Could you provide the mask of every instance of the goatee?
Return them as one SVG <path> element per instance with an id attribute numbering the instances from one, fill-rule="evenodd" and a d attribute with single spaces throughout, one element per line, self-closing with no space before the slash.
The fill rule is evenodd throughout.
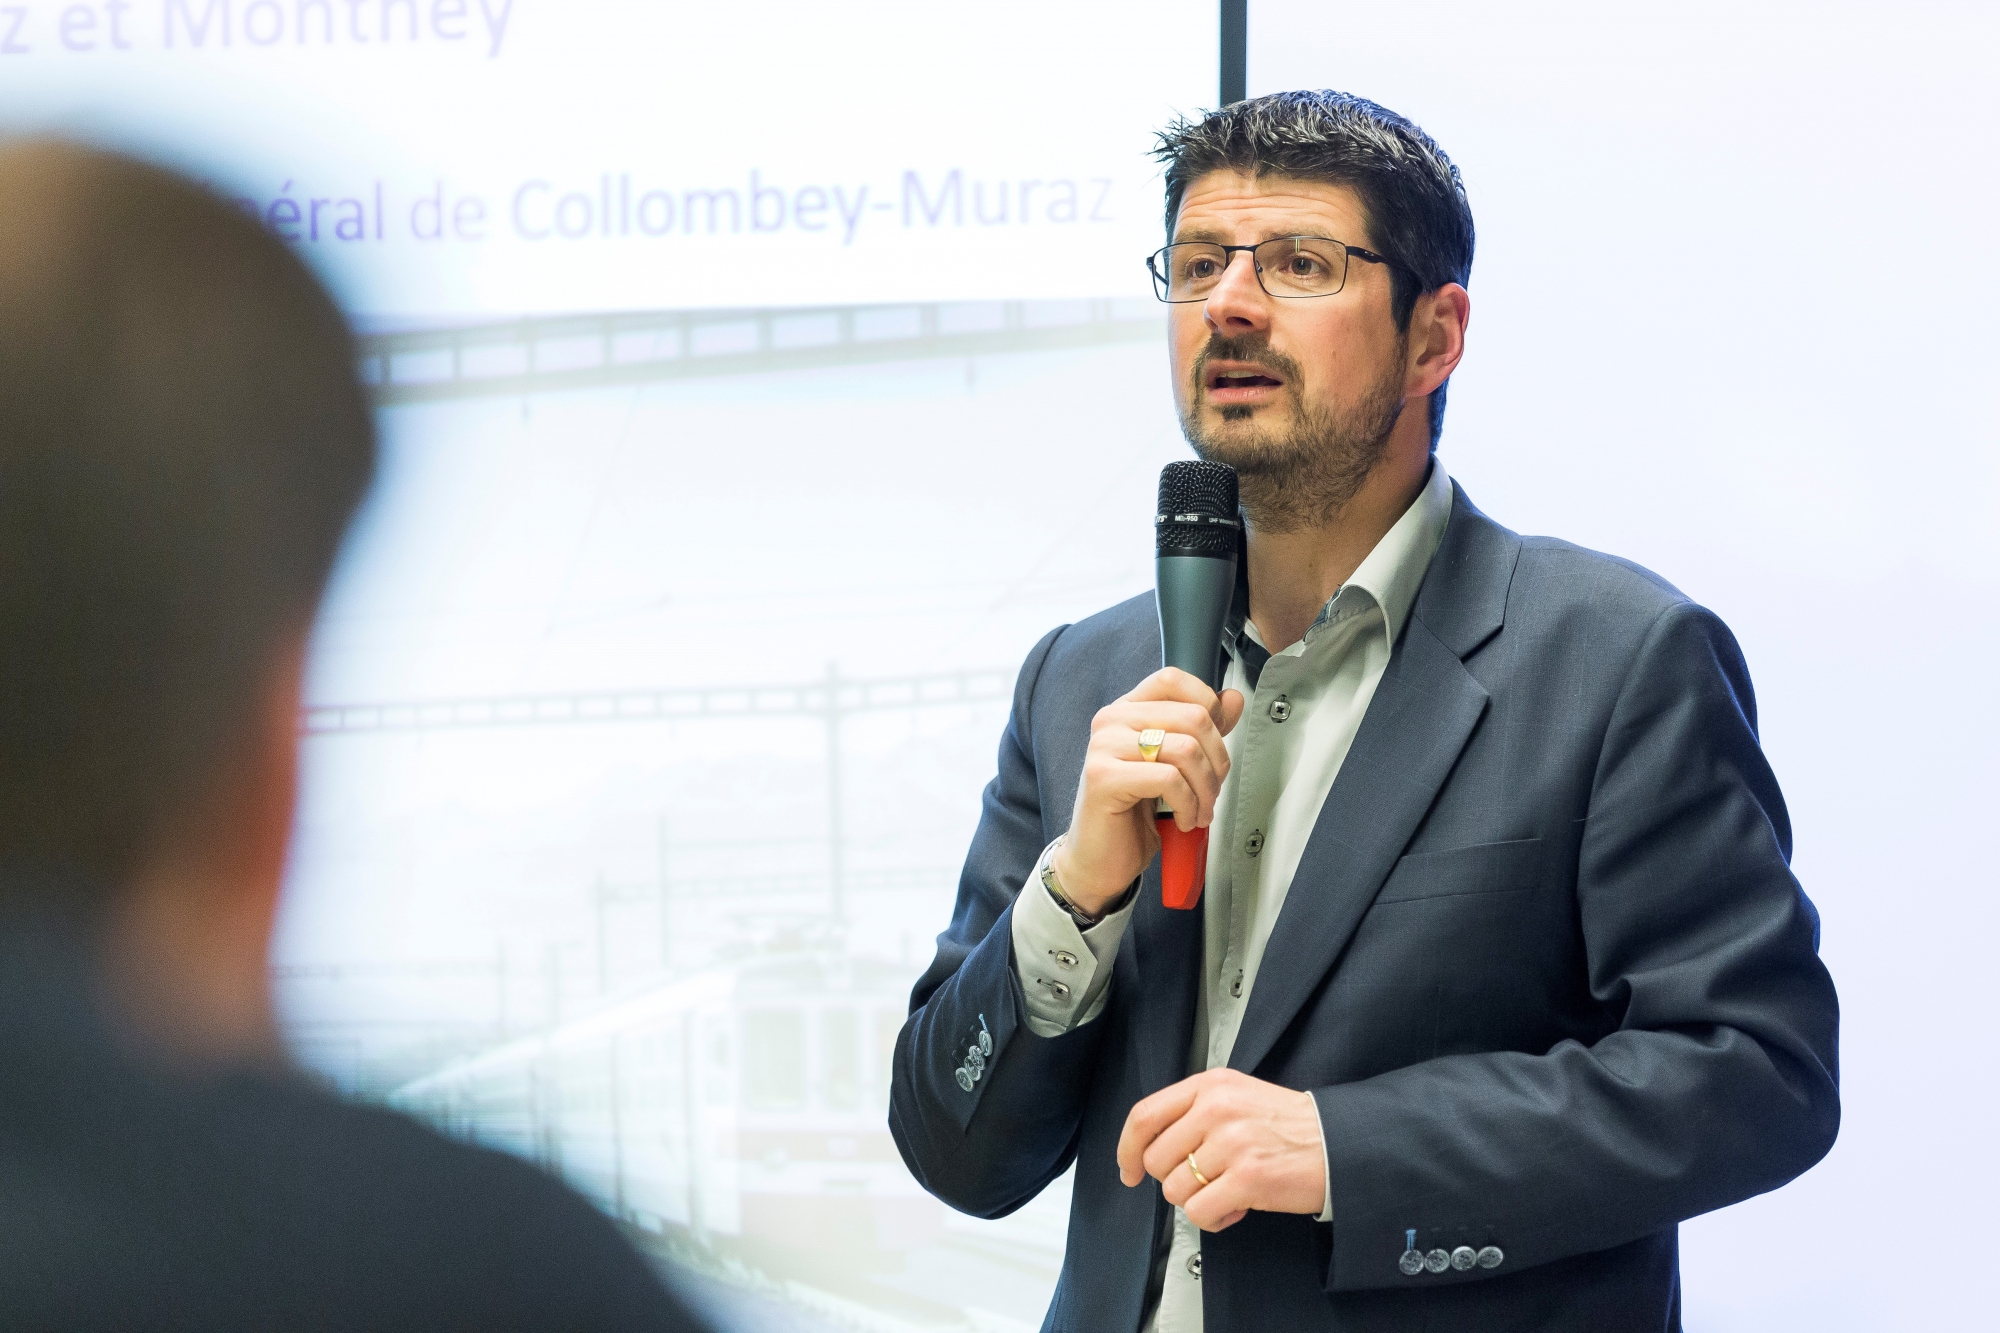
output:
<path id="1" fill-rule="evenodd" d="M 1307 402 L 1296 361 L 1269 348 L 1266 337 L 1232 339 L 1213 337 L 1195 361 L 1188 409 L 1180 419 L 1185 437 L 1201 459 L 1230 465 L 1238 474 L 1242 507 L 1254 527 L 1275 534 L 1328 524 L 1350 503 L 1384 453 L 1402 408 L 1399 367 L 1403 364 L 1402 343 L 1384 375 L 1359 399 L 1346 404 Z M 1205 391 L 1206 365 L 1214 359 L 1248 361 L 1274 369 L 1293 390 L 1293 411 L 1275 433 L 1237 434 L 1227 438 L 1203 428 L 1198 409 Z M 1223 408 L 1223 421 L 1251 420 L 1252 408 Z"/>

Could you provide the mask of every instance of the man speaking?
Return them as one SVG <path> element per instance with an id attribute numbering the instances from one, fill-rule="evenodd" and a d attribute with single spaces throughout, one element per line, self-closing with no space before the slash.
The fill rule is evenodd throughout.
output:
<path id="1" fill-rule="evenodd" d="M 1678 1329 L 1677 1222 L 1783 1184 L 1823 1156 L 1837 1131 L 1836 996 L 1816 953 L 1817 915 L 1789 870 L 1790 823 L 1759 742 L 1748 670 L 1722 622 L 1645 569 L 1550 539 L 1520 537 L 1481 514 L 1435 459 L 1448 379 L 1464 351 L 1474 227 L 1456 168 L 1417 126 L 1361 98 L 1313 91 L 1245 101 L 1163 134 L 1169 244 L 1148 261 L 1168 313 L 1174 398 L 1196 454 L 1238 472 L 1244 536 L 1221 693 L 1162 663 L 1154 597 L 1142 596 L 1049 634 L 1028 654 L 957 900 L 897 1045 L 890 1123 L 909 1169 L 942 1200 L 979 1217 L 1010 1213 L 1076 1163 L 1066 1263 L 1045 1326 L 1051 1330 Z M 1163 800 L 1181 827 L 1210 829 L 1205 895 L 1192 912 L 1162 905 L 1153 812 Z"/>

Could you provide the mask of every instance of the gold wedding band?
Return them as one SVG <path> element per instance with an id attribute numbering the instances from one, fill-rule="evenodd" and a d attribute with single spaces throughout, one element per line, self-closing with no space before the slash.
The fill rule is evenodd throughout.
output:
<path id="1" fill-rule="evenodd" d="M 1191 1151 L 1186 1159 L 1192 1175 L 1202 1187 L 1207 1187 L 1210 1183 L 1200 1170 L 1194 1155 Z"/>
<path id="2" fill-rule="evenodd" d="M 1143 760 L 1150 762 L 1156 761 L 1167 734 L 1163 729 L 1151 728 L 1140 731 L 1138 737 L 1138 747 Z"/>

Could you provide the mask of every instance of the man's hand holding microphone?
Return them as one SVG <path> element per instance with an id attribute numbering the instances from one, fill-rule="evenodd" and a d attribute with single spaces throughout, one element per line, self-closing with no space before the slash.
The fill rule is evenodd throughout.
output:
<path id="1" fill-rule="evenodd" d="M 1168 666 L 1095 715 L 1070 830 L 1050 860 L 1065 896 L 1093 918 L 1111 910 L 1159 849 L 1154 820 L 1154 801 L 1165 798 L 1182 830 L 1209 826 L 1230 761 L 1223 740 L 1241 718 L 1245 699 L 1236 689 L 1217 692 L 1184 671 Z M 1129 1114 L 1117 1151 L 1121 1179 L 1130 1187 L 1150 1175 L 1160 1181 L 1166 1198 L 1204 1230 L 1222 1230 L 1251 1209 L 1316 1214 L 1322 1209 L 1325 1168 L 1316 1108 L 1310 1095 L 1218 1068 L 1187 1078 L 1138 1103 Z M 1150 728 L 1167 732 L 1154 761 L 1142 758 L 1138 738 Z"/>
<path id="2" fill-rule="evenodd" d="M 1223 740 L 1241 718 L 1244 698 L 1237 690 L 1216 691 L 1184 670 L 1166 666 L 1094 716 L 1071 826 L 1050 861 L 1065 896 L 1086 914 L 1097 918 L 1113 907 L 1161 848 L 1155 825 L 1155 802 L 1163 800 L 1173 809 L 1175 824 L 1184 831 L 1207 827 L 1213 821 L 1220 789 L 1231 763 Z M 1139 742 L 1149 729 L 1165 732 L 1155 758 L 1147 759 Z"/>
<path id="3" fill-rule="evenodd" d="M 1049 867 L 1073 907 L 1094 920 L 1112 910 L 1162 847 L 1155 809 L 1171 807 L 1173 825 L 1184 835 L 1211 825 L 1231 762 L 1224 740 L 1241 718 L 1246 701 L 1238 690 L 1219 690 L 1222 622 L 1235 587 L 1238 539 L 1235 474 L 1217 464 L 1173 463 L 1162 475 L 1158 527 L 1158 593 L 1165 667 L 1095 714 L 1070 828 L 1051 856 Z M 1129 1114 L 1116 1152 L 1122 1181 L 1136 1187 L 1148 1174 L 1161 1182 L 1164 1196 L 1203 1230 L 1220 1231 L 1253 1209 L 1318 1215 L 1326 1193 L 1325 1159 L 1316 1104 L 1310 1095 L 1219 1067 L 1186 1078 L 1137 1103 Z M 1200 898 L 1199 868 L 1190 895 L 1165 884 L 1167 905 L 1192 907 Z"/>

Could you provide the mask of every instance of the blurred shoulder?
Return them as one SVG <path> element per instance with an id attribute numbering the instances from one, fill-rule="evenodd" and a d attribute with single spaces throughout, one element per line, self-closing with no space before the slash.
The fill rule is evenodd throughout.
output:
<path id="1" fill-rule="evenodd" d="M 246 1146 L 269 1156 L 265 1169 L 311 1189 L 331 1218 L 348 1208 L 373 1208 L 389 1226 L 444 1213 L 462 1220 L 468 1206 L 501 1210 L 513 1216 L 512 1229 L 578 1230 L 626 1245 L 605 1217 L 566 1185 L 529 1162 L 494 1149 L 450 1138 L 411 1116 L 388 1107 L 344 1100 L 301 1081 L 257 1085 L 247 1082 L 228 1115 L 232 1130 Z"/>
<path id="2" fill-rule="evenodd" d="M 342 1255 L 381 1280 L 384 1294 L 424 1288 L 426 1304 L 448 1290 L 461 1311 L 482 1311 L 497 1326 L 525 1326 L 540 1314 L 569 1310 L 593 1314 L 587 1326 L 696 1329 L 655 1270 L 608 1217 L 562 1182 L 529 1162 L 490 1148 L 455 1140 L 392 1108 L 348 1102 L 304 1084 L 266 1084 L 237 1098 L 230 1131 L 255 1157 L 266 1191 L 261 1212 L 288 1198 L 327 1257 Z"/>
<path id="3" fill-rule="evenodd" d="M 247 1069 L 195 1072 L 139 1060 L 66 1005 L 42 1018 L 39 1044 L 0 1037 L 0 1053 L 17 1054 L 10 1068 L 35 1074 L 0 1103 L 0 1311 L 4 1327 L 426 1329 L 697 1329 L 656 1269 L 602 1212 L 528 1162 L 447 1138 L 401 1113 L 342 1100 L 297 1076 Z"/>

